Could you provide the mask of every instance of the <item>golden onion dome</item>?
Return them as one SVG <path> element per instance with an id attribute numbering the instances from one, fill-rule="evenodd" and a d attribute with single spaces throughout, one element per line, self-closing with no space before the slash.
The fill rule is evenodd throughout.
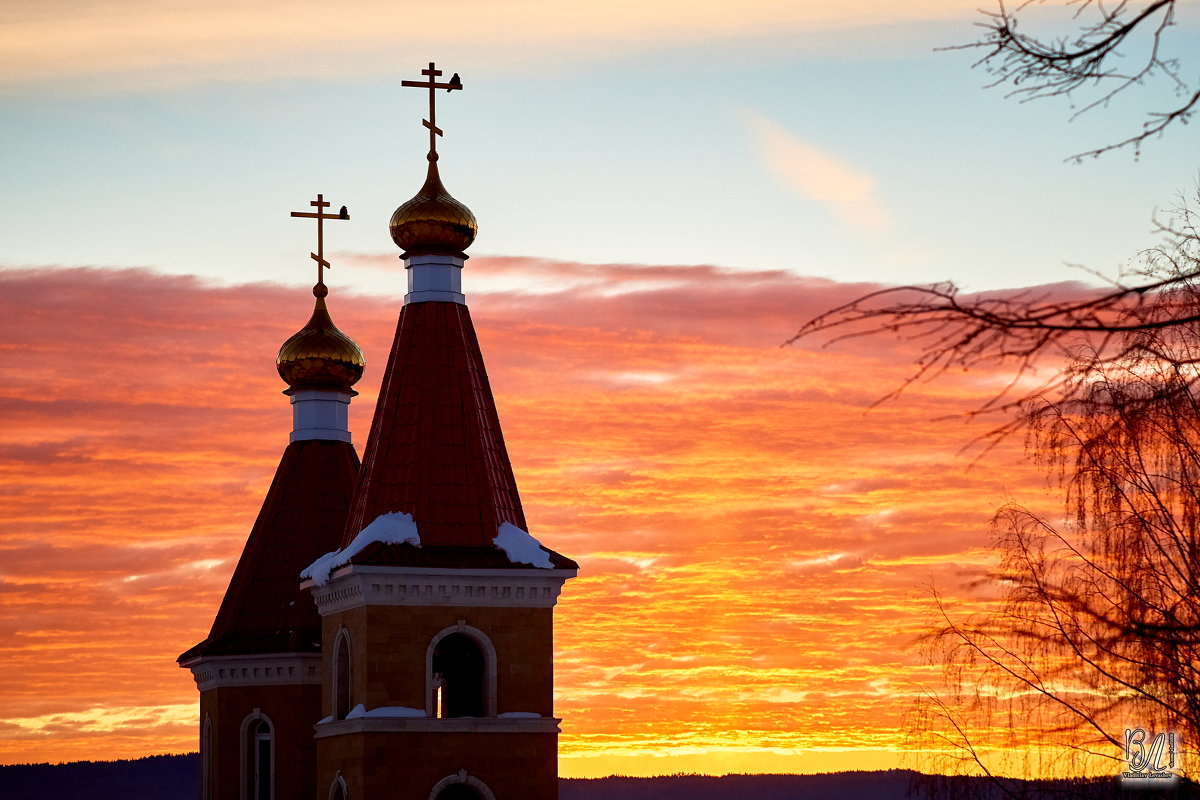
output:
<path id="1" fill-rule="evenodd" d="M 277 368 L 280 375 L 289 385 L 288 393 L 303 389 L 336 389 L 346 391 L 361 378 L 365 365 L 364 356 L 357 344 L 334 325 L 328 313 L 324 298 L 327 293 L 326 287 L 320 283 L 313 290 L 316 297 L 314 311 L 305 326 L 282 345 L 277 356 Z"/>
<path id="2" fill-rule="evenodd" d="M 444 254 L 466 258 L 464 251 L 470 246 L 476 236 L 478 228 L 476 219 L 468 207 L 452 197 L 441 183 L 434 154 L 430 159 L 427 179 L 417 195 L 397 208 L 390 219 L 390 230 L 393 240 L 404 252 L 404 256 Z"/>

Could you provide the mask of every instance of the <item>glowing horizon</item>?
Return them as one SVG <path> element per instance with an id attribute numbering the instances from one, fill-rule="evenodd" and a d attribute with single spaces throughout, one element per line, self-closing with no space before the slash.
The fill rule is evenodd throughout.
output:
<path id="1" fill-rule="evenodd" d="M 970 607 L 982 598 L 972 584 L 989 565 L 987 519 L 1009 497 L 1040 503 L 1042 476 L 1023 465 L 1012 441 L 974 467 L 959 451 L 982 428 L 934 419 L 979 405 L 998 387 L 995 376 L 974 373 L 912 388 L 902 401 L 863 411 L 908 376 L 911 351 L 889 340 L 858 341 L 830 350 L 778 347 L 805 317 L 864 288 L 779 273 L 478 258 L 468 268 L 488 290 L 468 294 L 532 534 L 583 564 L 579 577 L 567 584 L 556 613 L 560 773 L 566 776 L 704 771 L 822 771 L 902 765 L 905 713 L 919 685 L 937 680 L 915 648 L 928 616 L 921 587 L 934 581 L 950 602 Z M 286 441 L 291 416 L 272 363 L 276 347 L 308 317 L 311 295 L 266 283 L 224 287 L 149 271 L 0 270 L 0 307 L 13 329 L 3 366 L 5 426 L 0 461 L 10 509 L 0 526 L 0 684 L 10 712 L 0 726 L 0 763 L 121 758 L 196 749 L 197 694 L 189 673 L 173 662 L 207 630 Z M 361 449 L 399 301 L 338 292 L 329 299 L 333 320 L 364 348 L 369 366 L 351 410 L 351 428 Z"/>
<path id="2" fill-rule="evenodd" d="M 990 367 L 911 386 L 899 400 L 868 409 L 912 375 L 913 344 L 881 337 L 780 348 L 805 319 L 878 286 L 954 280 L 963 291 L 1011 292 L 1024 285 L 1067 294 L 1134 268 L 1175 198 L 1192 195 L 1193 140 L 1174 127 L 1142 148 L 1073 165 L 1070 155 L 1126 138 L 1176 90 L 1168 72 L 1105 103 L 1086 86 L 1072 96 L 1019 103 L 976 62 L 989 8 L 960 0 L 704 0 L 621 3 L 468 0 L 453 7 L 365 0 L 342 5 L 229 0 L 43 0 L 0 5 L 0 127 L 6 134 L 0 202 L 0 420 L 0 697 L 0 763 L 123 757 L 196 749 L 196 687 L 173 659 L 205 635 L 287 440 L 291 413 L 271 361 L 279 345 L 309 317 L 312 230 L 287 216 L 318 192 L 353 212 L 328 238 L 332 317 L 368 354 L 349 422 L 361 450 L 404 288 L 387 219 L 425 180 L 427 98 L 398 86 L 433 60 L 466 89 L 438 108 L 442 180 L 481 222 L 464 280 L 532 534 L 584 565 L 556 611 L 563 775 L 875 768 L 909 763 L 905 716 L 920 688 L 940 678 L 920 657 L 931 583 L 963 614 L 988 600 L 992 512 L 1013 500 L 1058 519 L 1062 508 L 1012 438 L 977 462 L 963 448 L 988 429 L 988 420 L 955 418 L 998 393 L 1008 376 Z M 1200 3 L 1179 4 L 1161 42 L 1165 61 L 1198 51 Z M 1047 3 L 1023 11 L 1022 31 L 1034 37 L 1088 22 L 1077 3 Z"/>

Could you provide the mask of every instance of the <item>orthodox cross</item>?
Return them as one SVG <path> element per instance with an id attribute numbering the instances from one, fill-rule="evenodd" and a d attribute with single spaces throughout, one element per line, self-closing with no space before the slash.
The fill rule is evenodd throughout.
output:
<path id="1" fill-rule="evenodd" d="M 436 136 L 443 136 L 443 131 L 436 126 L 435 105 L 435 89 L 444 89 L 449 92 L 457 89 L 461 90 L 463 86 L 456 72 L 447 83 L 439 83 L 435 81 L 436 77 L 443 74 L 441 70 L 435 69 L 435 62 L 429 62 L 428 68 L 422 70 L 422 74 L 428 76 L 428 81 L 414 81 L 406 80 L 402 81 L 402 86 L 407 87 L 427 88 L 429 92 L 429 119 L 422 122 L 430 131 L 430 148 L 427 160 L 436 161 L 438 157 L 436 151 Z"/>
<path id="2" fill-rule="evenodd" d="M 318 281 L 314 289 L 314 296 L 323 297 L 327 292 L 323 283 L 323 268 L 331 268 L 330 264 L 323 256 L 323 221 L 327 219 L 346 220 L 350 219 L 346 206 L 342 206 L 338 214 L 325 214 L 324 209 L 329 207 L 330 203 L 323 200 L 323 194 L 318 193 L 316 201 L 310 201 L 310 206 L 316 207 L 316 212 L 291 212 L 291 217 L 313 218 L 317 219 L 317 253 L 310 253 L 312 259 L 317 262 L 318 270 Z"/>

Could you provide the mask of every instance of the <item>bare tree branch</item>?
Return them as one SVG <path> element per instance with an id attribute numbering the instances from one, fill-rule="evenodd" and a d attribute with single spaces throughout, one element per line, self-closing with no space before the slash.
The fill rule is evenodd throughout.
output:
<path id="1" fill-rule="evenodd" d="M 1025 101 L 1044 98 L 1069 96 L 1095 89 L 1096 97 L 1084 103 L 1073 116 L 1110 104 L 1119 94 L 1155 81 L 1168 81 L 1179 100 L 1172 108 L 1148 113 L 1140 132 L 1113 143 L 1076 154 L 1072 159 L 1077 161 L 1130 146 L 1136 151 L 1151 137 L 1162 135 L 1171 125 L 1186 124 L 1200 104 L 1200 86 L 1181 78 L 1178 58 L 1164 55 L 1164 42 L 1169 29 L 1175 25 L 1176 0 L 1153 0 L 1144 4 L 1124 2 L 1103 3 L 1098 0 L 1065 0 L 1062 5 L 1073 8 L 1070 23 L 1077 28 L 1072 35 L 1031 36 L 1019 31 L 1019 23 L 1036 8 L 1047 5 L 1043 0 L 1025 0 L 1010 10 L 1001 0 L 997 11 L 986 12 L 985 35 L 977 41 L 948 49 L 977 49 L 985 52 L 975 63 L 995 78 L 991 86 L 1011 85 L 1010 95 Z M 1133 69 L 1124 69 L 1127 56 L 1132 56 Z"/>
<path id="2" fill-rule="evenodd" d="M 1182 742 L 1200 742 L 1200 215 L 1181 204 L 1172 223 L 1160 225 L 1163 243 L 1143 253 L 1138 266 L 1100 289 L 1054 287 L 965 297 L 951 284 L 880 289 L 806 322 L 787 344 L 818 334 L 832 334 L 832 341 L 884 333 L 899 336 L 919 347 L 912 381 L 932 378 L 952 368 L 1009 367 L 1015 376 L 998 396 L 972 414 L 1006 410 L 998 435 L 1025 429 L 1027 453 L 1061 483 L 1066 515 L 1049 520 L 1013 504 L 993 518 L 994 547 L 1000 561 L 990 577 L 1001 596 L 987 613 L 961 617 L 935 593 L 936 623 L 925 641 L 930 662 L 942 666 L 943 689 L 928 692 L 913 713 L 918 751 L 938 754 L 935 772 L 1041 775 L 1064 767 L 1079 779 L 1035 791 L 1095 796 L 1113 792 L 1113 783 L 1093 779 L 1123 770 L 1124 729 L 1131 725 L 1176 732 Z M 1034 366 L 1054 363 L 1053 375 L 1030 389 L 1021 380 Z M 979 792 L 980 797 L 1026 790 L 1004 783 Z M 1194 778 L 1197 766 L 1182 760 L 1175 767 Z"/>
<path id="3" fill-rule="evenodd" d="M 919 704 L 916 735 L 931 743 L 954 746 L 961 753 L 938 767 L 982 761 L 1004 743 L 1031 755 L 1030 772 L 1036 775 L 1067 750 L 1079 758 L 1072 766 L 1080 775 L 1097 774 L 1097 759 L 1108 759 L 1112 775 L 1123 767 L 1123 730 L 1130 725 L 1175 732 L 1186 742 L 1200 738 L 1200 374 L 1199 276 L 1195 270 L 1153 282 L 1154 289 L 1137 295 L 1136 315 L 1126 310 L 1104 332 L 1112 353 L 1104 358 L 1085 348 L 1076 349 L 1065 367 L 1056 398 L 1028 397 L 1021 400 L 1029 454 L 1059 477 L 1068 513 L 1064 522 L 1052 522 L 1013 504 L 994 517 L 995 547 L 1001 559 L 992 577 L 1002 589 L 1000 603 L 987 613 L 961 619 L 935 594 L 938 624 L 927 637 L 930 660 L 943 666 L 944 691 L 928 694 Z M 1106 784 L 1072 783 L 1072 792 L 1105 791 Z M 1058 305 L 1073 315 L 1093 301 Z M 1182 263 L 1179 246 L 1169 251 L 1173 267 Z M 1195 767 L 1177 762 L 1181 774 L 1191 776 Z"/>
<path id="4" fill-rule="evenodd" d="M 1195 297 L 1200 280 L 1200 215 L 1181 202 L 1171 223 L 1155 222 L 1164 243 L 1142 253 L 1140 265 L 1108 281 L 1110 287 L 1097 289 L 1074 285 L 964 296 L 953 283 L 885 288 L 866 294 L 806 321 L 783 347 L 817 336 L 827 336 L 826 345 L 885 333 L 920 347 L 911 377 L 878 402 L 893 399 L 913 384 L 951 371 L 1008 365 L 1012 373 L 1005 387 L 981 407 L 964 411 L 968 417 L 999 412 L 1002 421 L 989 438 L 1007 435 L 1021 427 L 1021 417 L 1006 417 L 1037 398 L 1063 402 L 1078 385 L 1071 380 L 1071 372 L 1134 359 L 1151 359 L 1170 363 L 1180 370 L 1200 363 L 1200 349 L 1181 346 L 1180 339 L 1200 338 L 1200 304 Z M 1051 367 L 1049 376 L 1030 385 L 1027 379 L 1038 366 Z"/>

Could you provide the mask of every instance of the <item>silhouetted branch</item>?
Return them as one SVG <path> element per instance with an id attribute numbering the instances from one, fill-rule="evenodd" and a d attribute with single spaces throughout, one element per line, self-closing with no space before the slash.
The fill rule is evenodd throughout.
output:
<path id="1" fill-rule="evenodd" d="M 1065 6 L 1074 6 L 1071 23 L 1077 31 L 1067 36 L 1030 36 L 1017 30 L 1022 17 L 1030 15 L 1030 8 L 1045 5 L 1043 1 L 1026 0 L 1010 10 L 1002 1 L 981 25 L 988 32 L 978 41 L 948 49 L 981 49 L 986 52 L 976 63 L 996 78 L 992 85 L 1011 84 L 1012 95 L 1027 100 L 1056 96 L 1069 96 L 1088 88 L 1105 86 L 1097 98 L 1083 105 L 1074 115 L 1109 104 L 1118 94 L 1162 76 L 1172 84 L 1181 101 L 1169 110 L 1149 113 L 1141 131 L 1120 141 L 1074 155 L 1073 160 L 1097 156 L 1110 150 L 1132 146 L 1137 150 L 1150 137 L 1161 134 L 1174 123 L 1186 123 L 1200 103 L 1200 86 L 1193 86 L 1181 78 L 1177 58 L 1163 56 L 1163 40 L 1168 29 L 1174 25 L 1176 0 L 1155 0 L 1141 5 L 1125 2 L 1103 3 L 1096 0 L 1065 0 Z M 1134 55 L 1132 70 L 1122 69 L 1129 55 Z"/>
<path id="2" fill-rule="evenodd" d="M 1089 289 L 1073 285 L 964 296 L 954 283 L 883 288 L 866 294 L 808 320 L 783 346 L 818 335 L 828 335 L 827 344 L 884 333 L 918 345 L 913 374 L 879 402 L 894 398 L 912 384 L 954 370 L 1007 365 L 1012 370 L 1006 385 L 983 406 L 965 411 L 966 415 L 1017 411 L 1038 398 L 1064 403 L 1081 386 L 1071 375 L 1106 365 L 1136 360 L 1168 363 L 1181 370 L 1200 362 L 1200 352 L 1182 342 L 1195 340 L 1200 330 L 1200 233 L 1197 214 L 1181 204 L 1173 224 L 1157 224 L 1165 244 L 1142 253 L 1143 265 L 1110 281 L 1108 289 Z M 1028 385 L 1026 379 L 1038 366 L 1070 364 L 1068 371 L 1053 366 L 1051 376 Z M 992 433 L 998 437 L 1021 427 L 1009 419 Z"/>
<path id="3" fill-rule="evenodd" d="M 1126 726 L 1176 732 L 1184 742 L 1200 741 L 1200 235 L 1196 214 L 1183 207 L 1161 246 L 1145 252 L 1141 268 L 1096 290 L 1045 289 L 965 297 L 951 284 L 880 289 L 811 320 L 796 334 L 833 333 L 835 340 L 890 331 L 920 346 L 913 381 L 955 368 L 1009 366 L 1017 377 L 983 409 L 1015 412 L 997 431 L 1026 430 L 1026 451 L 1061 482 L 1066 517 L 1048 520 L 1014 504 L 1004 508 L 992 520 L 998 564 L 989 577 L 1001 596 L 984 614 L 959 615 L 935 593 L 936 623 L 926 640 L 930 662 L 942 665 L 943 690 L 928 693 L 914 711 L 915 736 L 925 752 L 951 748 L 945 760 L 931 764 L 935 770 L 1040 775 L 1069 753 L 1074 774 L 1114 775 L 1122 761 Z M 1051 791 L 1092 796 L 1114 791 L 1109 783 L 1082 780 L 1053 786 Z M 1061 358 L 1054 375 L 1031 390 L 1018 381 L 1029 369 Z M 1184 775 L 1195 768 L 1180 761 Z"/>
<path id="4" fill-rule="evenodd" d="M 1002 588 L 1000 603 L 989 612 L 960 620 L 935 593 L 938 626 L 927 637 L 930 659 L 943 665 L 946 696 L 932 694 L 920 703 L 918 734 L 933 742 L 950 743 L 974 762 L 1000 742 L 1036 754 L 1046 747 L 1078 752 L 1080 772 L 1095 771 L 1097 756 L 1119 765 L 1123 751 L 1123 729 L 1131 724 L 1176 732 L 1187 742 L 1200 735 L 1200 461 L 1200 394 L 1193 371 L 1178 364 L 1194 364 L 1195 335 L 1175 336 L 1179 329 L 1159 327 L 1128 332 L 1126 338 L 1156 338 L 1157 348 L 1128 348 L 1129 357 L 1101 363 L 1085 356 L 1069 367 L 1066 400 L 1054 403 L 1043 400 L 1027 406 L 1030 450 L 1041 463 L 1058 469 L 1070 514 L 1067 523 L 1053 523 L 1017 505 L 1006 506 L 993 519 L 1000 562 L 992 577 Z M 1151 351 L 1179 355 L 1165 361 L 1144 354 Z"/>

